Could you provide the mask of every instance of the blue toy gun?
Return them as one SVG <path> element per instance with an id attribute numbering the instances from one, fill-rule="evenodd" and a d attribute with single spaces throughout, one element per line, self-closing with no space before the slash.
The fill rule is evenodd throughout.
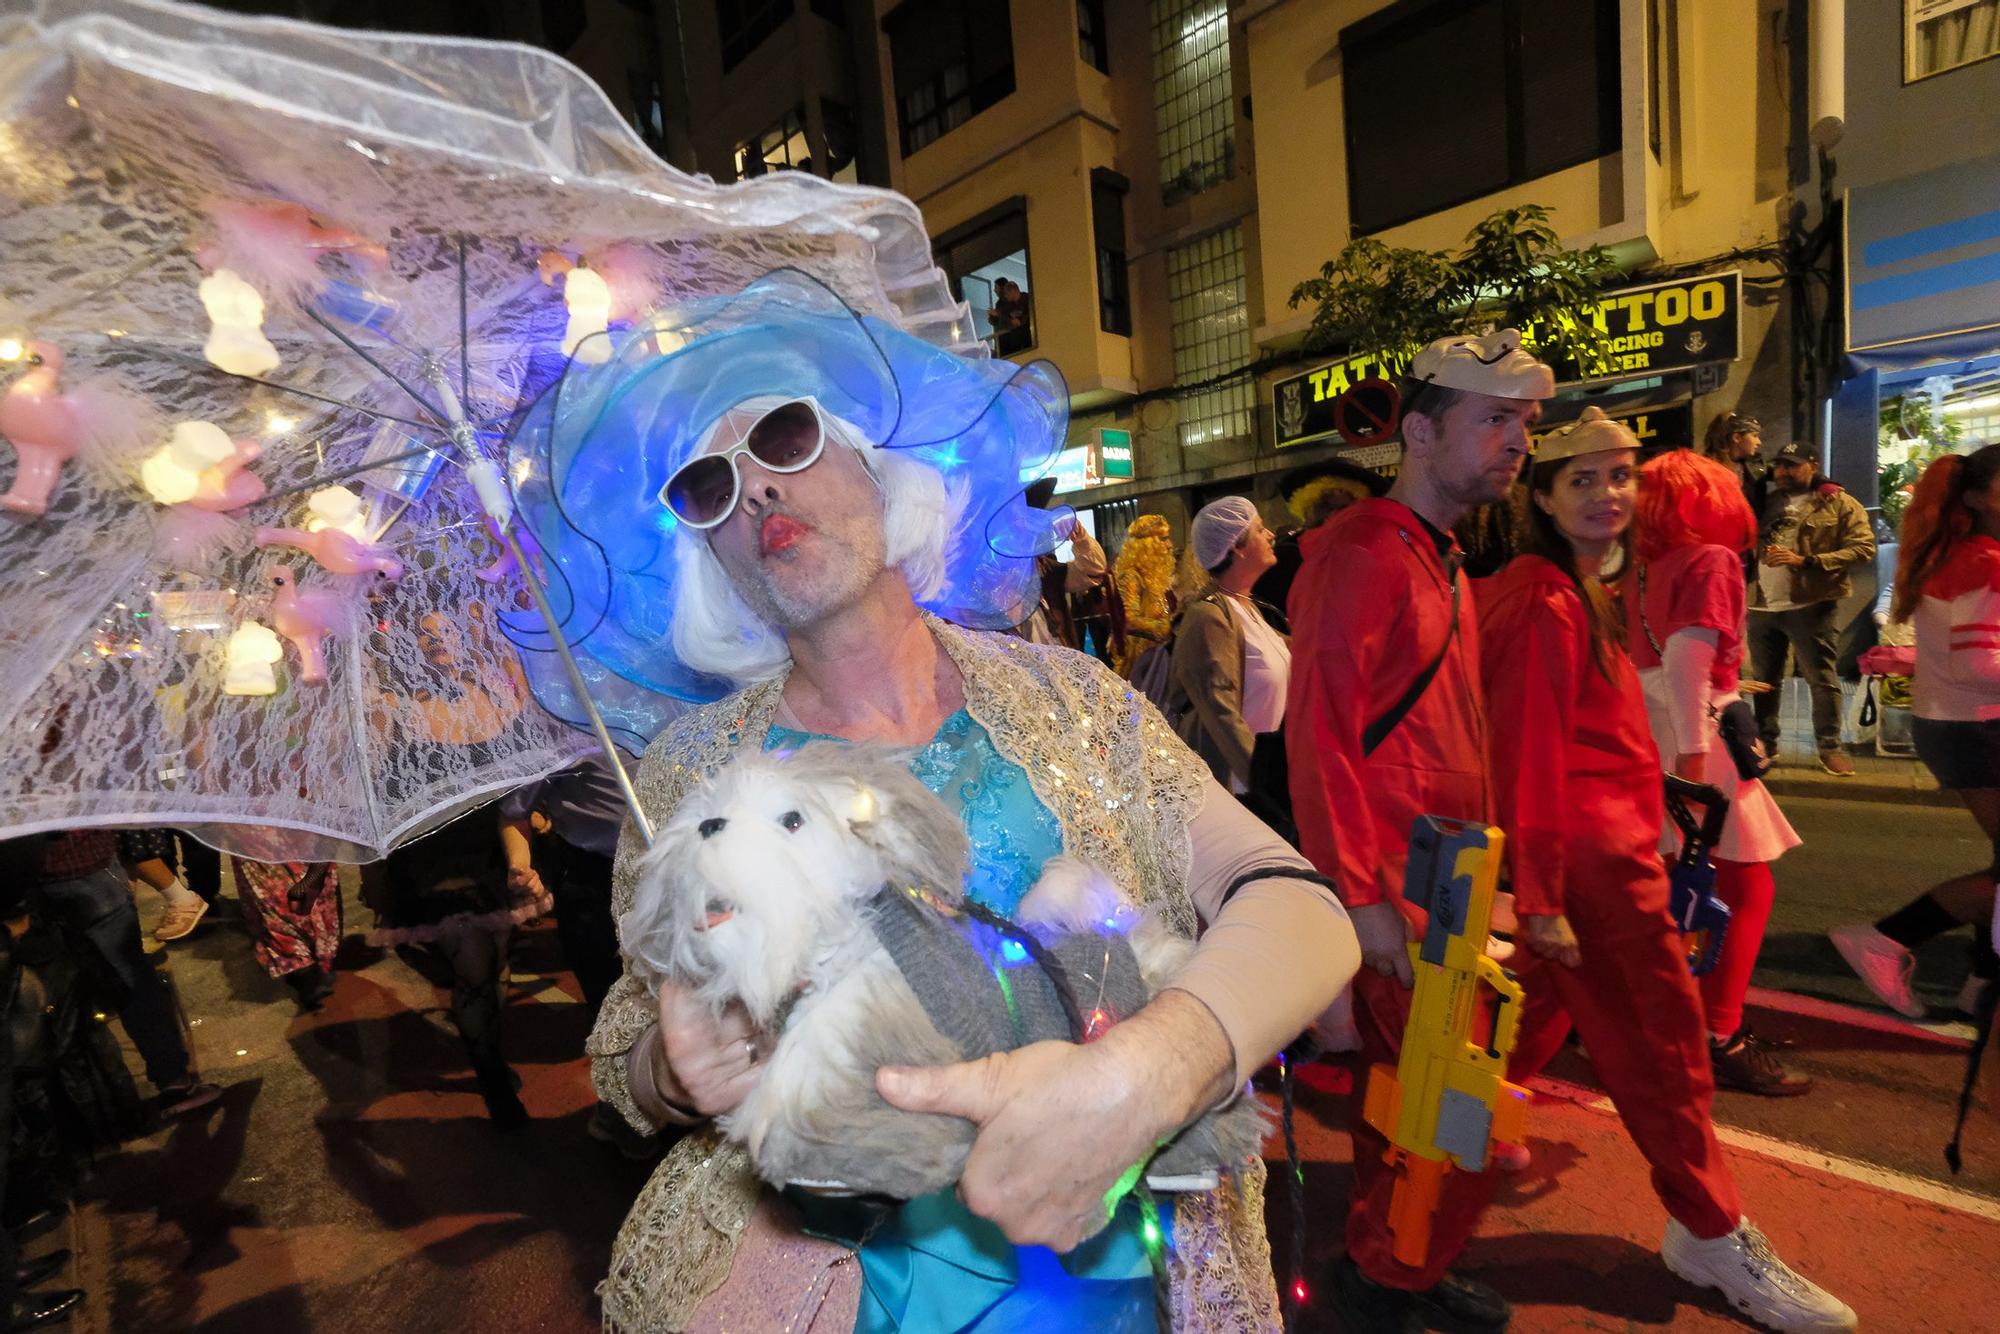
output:
<path id="1" fill-rule="evenodd" d="M 1669 870 L 1671 915 L 1679 931 L 1688 938 L 1691 974 L 1700 977 L 1716 965 L 1732 913 L 1715 894 L 1716 871 L 1710 855 L 1721 835 L 1730 805 L 1717 788 L 1670 775 L 1666 776 L 1666 809 L 1680 835 L 1682 849 Z M 1692 805 L 1703 807 L 1703 815 L 1697 821 Z"/>

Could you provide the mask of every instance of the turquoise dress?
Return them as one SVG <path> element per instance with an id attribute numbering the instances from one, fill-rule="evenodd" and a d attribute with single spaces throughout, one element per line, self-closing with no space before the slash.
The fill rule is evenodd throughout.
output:
<path id="1" fill-rule="evenodd" d="M 1157 1329 L 1150 1262 L 1143 1239 L 1144 1221 L 1138 1200 L 1127 1194 L 1107 1229 L 1078 1249 L 1060 1257 L 1044 1247 L 1013 1247 L 995 1225 L 970 1213 L 951 1190 L 907 1202 L 869 1235 L 859 1251 L 863 1280 L 856 1334 L 950 1334 L 955 1331 L 1008 1334 L 1064 1329 L 1150 1334 Z M 1038 878 L 1043 864 L 1063 852 L 1062 827 L 1034 791 L 1021 767 L 999 754 L 986 730 L 961 708 L 911 760 L 911 772 L 960 814 L 973 850 L 966 894 L 987 907 L 1010 916 Z M 765 750 L 785 750 L 828 738 L 773 724 L 764 743 Z M 1164 1235 L 1170 1220 L 1164 1209 L 1158 1221 Z"/>

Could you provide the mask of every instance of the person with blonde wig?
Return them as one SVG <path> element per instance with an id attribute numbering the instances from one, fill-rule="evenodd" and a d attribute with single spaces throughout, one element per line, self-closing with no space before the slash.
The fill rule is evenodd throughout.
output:
<path id="1" fill-rule="evenodd" d="M 1175 557 L 1168 520 L 1158 514 L 1145 514 L 1132 521 L 1114 567 L 1114 578 L 1126 612 L 1126 645 L 1114 665 L 1120 675 L 1129 677 L 1140 654 L 1166 640 L 1171 630 L 1172 609 L 1168 599 L 1175 582 Z"/>

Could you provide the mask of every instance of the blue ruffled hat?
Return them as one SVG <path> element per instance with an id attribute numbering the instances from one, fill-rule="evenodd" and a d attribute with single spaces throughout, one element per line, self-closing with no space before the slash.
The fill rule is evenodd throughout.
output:
<path id="1" fill-rule="evenodd" d="M 950 621 L 975 628 L 1004 629 L 1025 620 L 1040 593 L 1033 558 L 1053 549 L 1069 510 L 1037 510 L 1025 500 L 1026 485 L 1049 472 L 1066 436 L 1069 395 L 1053 363 L 972 359 L 912 336 L 885 319 L 858 314 L 821 282 L 800 270 L 770 272 L 735 295 L 686 303 L 623 333 L 605 334 L 615 349 L 600 366 L 573 359 L 561 380 L 528 411 L 509 445 L 509 470 L 522 522 L 540 546 L 558 627 L 583 663 L 593 698 L 627 742 L 647 741 L 686 706 L 721 697 L 733 684 L 689 669 L 672 650 L 677 523 L 658 497 L 669 476 L 692 456 L 717 420 L 735 405 L 757 396 L 812 397 L 879 447 L 900 450 L 938 470 L 967 499 L 960 529 L 947 540 L 945 586 L 923 606 Z M 505 629 L 522 650 L 536 696 L 554 714 L 580 723 L 584 716 L 542 621 L 532 615 L 504 618 Z"/>

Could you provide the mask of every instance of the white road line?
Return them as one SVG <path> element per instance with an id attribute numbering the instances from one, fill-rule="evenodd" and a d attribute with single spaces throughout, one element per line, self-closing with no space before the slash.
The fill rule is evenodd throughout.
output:
<path id="1" fill-rule="evenodd" d="M 1969 1046 L 1973 1036 L 1973 1026 L 1964 1022 L 1915 1023 L 1886 1012 L 1871 1010 L 1814 997 L 1756 987 L 1748 989 L 1746 1002 L 1757 1007 L 1882 1032 L 1961 1047 Z"/>
<path id="2" fill-rule="evenodd" d="M 2000 1221 L 2000 1201 L 1930 1180 L 1718 1123 L 1715 1127 L 1718 1139 L 1729 1147 L 1825 1172 L 1874 1188 L 1993 1221 Z M 1530 1088 L 1539 1095 L 1552 1096 L 1594 1112 L 1615 1117 L 1618 1113 L 1609 1099 L 1596 1090 L 1546 1075 L 1530 1079 Z"/>

